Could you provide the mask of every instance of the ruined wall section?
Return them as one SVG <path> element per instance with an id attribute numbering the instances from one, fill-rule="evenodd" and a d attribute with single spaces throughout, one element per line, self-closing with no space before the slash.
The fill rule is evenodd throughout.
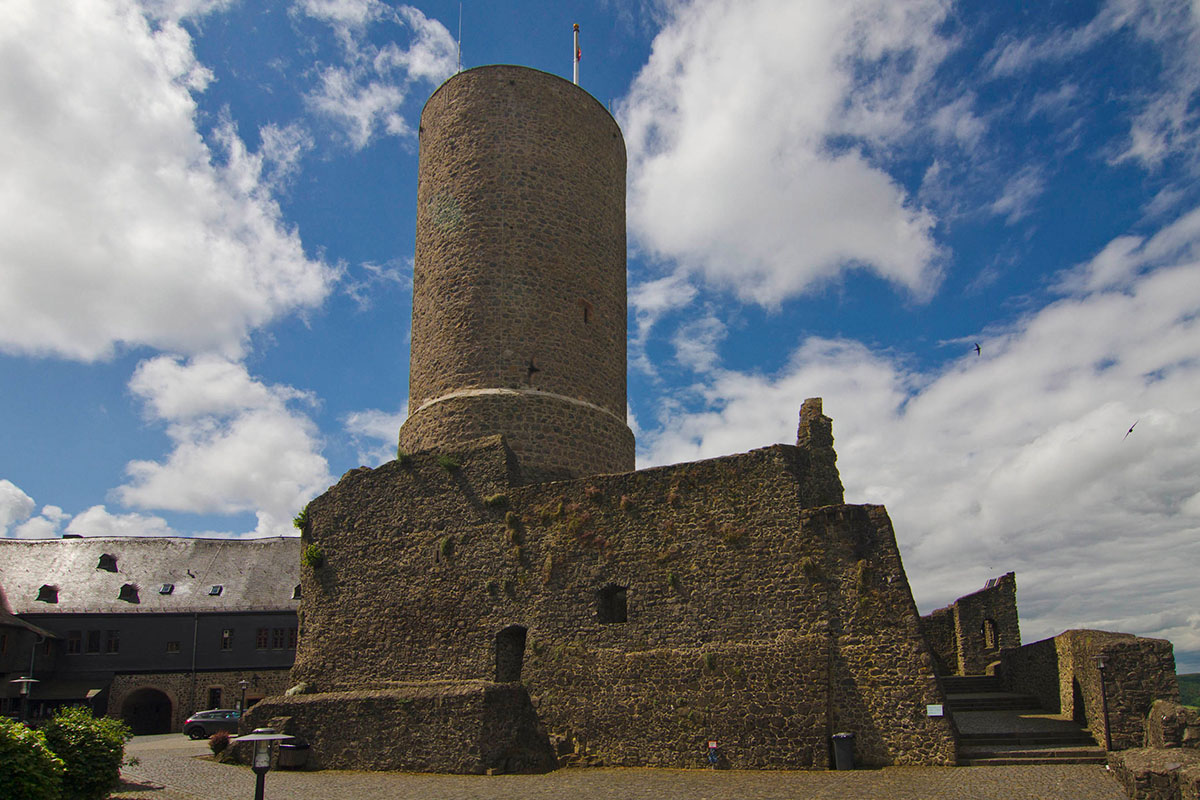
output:
<path id="1" fill-rule="evenodd" d="M 952 606 L 936 610 L 921 618 L 921 630 L 933 654 L 935 665 L 939 675 L 954 675 L 958 673 L 958 650 L 954 608 Z"/>
<path id="2" fill-rule="evenodd" d="M 1050 713 L 1060 713 L 1062 701 L 1059 671 L 1058 648 L 1055 638 L 1049 638 L 1016 648 L 1004 650 L 1001 654 L 1000 678 L 1006 691 L 1036 696 L 1044 710 Z"/>
<path id="3" fill-rule="evenodd" d="M 805 534 L 826 544 L 821 572 L 827 576 L 826 611 L 831 642 L 830 681 L 831 732 L 854 731 L 857 758 L 865 764 L 955 764 L 955 731 L 950 717 L 928 718 L 926 705 L 945 703 L 936 675 L 933 657 L 920 631 L 918 611 L 904 572 L 890 520 L 883 506 L 835 506 L 802 511 L 801 520 Z"/>
<path id="4" fill-rule="evenodd" d="M 834 499 L 807 487 L 808 454 L 785 444 L 703 462 L 565 482 L 515 486 L 503 442 L 493 439 L 449 453 L 457 466 L 445 466 L 431 453 L 352 474 L 310 505 L 306 540 L 323 548 L 326 564 L 303 574 L 302 634 L 293 677 L 319 692 L 392 688 L 411 681 L 512 679 L 497 672 L 500 633 L 519 625 L 527 635 L 519 673 L 547 730 L 578 745 L 581 756 L 611 764 L 700 765 L 705 739 L 716 738 L 733 766 L 825 766 L 830 720 L 860 728 L 864 763 L 953 763 L 954 743 L 948 721 L 924 719 L 924 706 L 941 700 L 886 514 L 880 509 L 838 506 L 811 517 L 804 511 Z M 621 591 L 626 622 L 605 622 L 606 591 Z"/>
<path id="5" fill-rule="evenodd" d="M 1155 700 L 1180 701 L 1172 645 L 1168 640 L 1146 638 L 1128 634 L 1089 630 L 1072 630 L 1055 637 L 1058 654 L 1062 712 L 1086 725 L 1098 742 L 1104 743 L 1105 704 L 1113 751 L 1140 747 L 1144 741 L 1147 717 Z M 1098 666 L 1101 656 L 1106 664 L 1102 672 Z M 1104 680 L 1103 696 L 1100 688 Z"/>
<path id="6" fill-rule="evenodd" d="M 1172 646 L 1169 641 L 1135 636 L 1131 634 L 1091 630 L 1069 630 L 1053 638 L 1002 652 L 1001 673 L 1008 690 L 1037 694 L 1047 709 L 1058 710 L 1086 727 L 1100 744 L 1105 744 L 1105 716 L 1114 751 L 1140 747 L 1145 739 L 1147 716 L 1156 700 L 1180 701 Z M 1050 700 L 1051 685 L 1058 698 Z"/>
<path id="7" fill-rule="evenodd" d="M 989 666 L 998 660 L 1002 649 L 1020 647 L 1021 643 L 1016 597 L 1015 574 L 1011 572 L 991 581 L 985 588 L 959 598 L 949 606 L 932 612 L 921 619 L 921 626 L 931 647 L 934 651 L 942 674 L 973 675 L 985 674 Z"/>
<path id="8" fill-rule="evenodd" d="M 534 477 L 631 471 L 634 467 L 634 440 L 626 422 L 625 147 L 619 128 L 605 108 L 586 92 L 559 77 L 523 67 L 492 66 L 466 70 L 447 80 L 428 100 L 421 117 L 409 407 L 410 416 L 400 431 L 400 448 L 409 452 L 456 444 L 500 433 Z"/>
<path id="9" fill-rule="evenodd" d="M 541 731 L 527 692 L 521 685 L 468 681 L 401 686 L 390 690 L 364 690 L 277 697 L 250 709 L 239 728 L 245 734 L 257 727 L 274 727 L 280 732 L 304 737 L 311 746 L 309 767 L 321 769 L 392 770 L 478 774 L 491 770 L 503 773 L 534 773 L 550 771 L 557 764 L 545 733 Z"/>

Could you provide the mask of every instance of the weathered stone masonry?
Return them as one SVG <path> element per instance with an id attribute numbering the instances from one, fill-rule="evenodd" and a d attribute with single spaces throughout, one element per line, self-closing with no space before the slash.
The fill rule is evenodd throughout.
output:
<path id="1" fill-rule="evenodd" d="M 400 433 L 401 450 L 416 451 L 503 433 L 529 476 L 564 477 L 634 469 L 634 439 L 626 423 L 625 147 L 618 126 L 601 104 L 574 85 L 555 76 L 521 67 L 498 66 L 468 70 L 445 82 L 427 102 L 421 118 L 409 415 Z"/>
<path id="2" fill-rule="evenodd" d="M 947 607 L 936 610 L 921 618 L 922 630 L 933 651 L 940 675 L 982 675 L 998 660 L 1002 649 L 1019 647 L 1021 643 L 1016 597 L 1015 574 L 1010 572 L 990 582 L 985 588 L 960 598 Z"/>
<path id="3" fill-rule="evenodd" d="M 400 458 L 376 469 L 355 469 L 308 507 L 302 541 L 324 557 L 302 574 L 301 634 L 292 678 L 304 692 L 259 703 L 243 720 L 243 729 L 270 721 L 310 740 L 318 766 L 475 772 L 543 770 L 560 763 L 703 766 L 705 742 L 716 739 L 724 762 L 736 767 L 826 767 L 832 733 L 853 730 L 860 764 L 953 764 L 956 734 L 949 718 L 927 716 L 926 706 L 944 702 L 885 509 L 844 504 L 829 421 L 818 398 L 804 402 L 796 446 L 778 445 L 724 458 L 633 472 L 633 437 L 625 422 L 624 146 L 617 125 L 596 101 L 565 80 L 507 65 L 470 70 L 453 77 L 432 96 L 422 116 L 409 418 L 400 431 Z"/>
<path id="4" fill-rule="evenodd" d="M 715 737 L 732 765 L 744 767 L 820 767 L 828 765 L 828 736 L 844 728 L 857 732 L 858 757 L 866 763 L 954 763 L 954 738 L 948 720 L 926 718 L 925 705 L 943 701 L 886 514 L 880 506 L 844 506 L 830 451 L 779 445 L 736 456 L 627 474 L 530 485 L 514 485 L 516 461 L 498 437 L 452 451 L 418 454 L 373 470 L 355 470 L 310 506 L 307 539 L 324 549 L 326 565 L 305 574 L 301 642 L 292 678 L 319 692 L 390 688 L 403 694 L 422 682 L 515 679 L 496 674 L 501 632 L 519 625 L 526 637 L 519 674 L 547 731 L 606 764 L 699 766 L 704 740 Z M 339 735 L 335 709 L 326 706 L 303 734 L 318 741 Z M 603 623 L 605 590 L 615 586 L 624 593 L 626 622 Z M 460 466 L 446 470 L 437 456 L 449 456 Z M 399 753 L 392 767 L 415 768 Z M 291 703 L 323 703 L 317 695 Z M 286 714 L 278 707 L 254 715 Z"/>

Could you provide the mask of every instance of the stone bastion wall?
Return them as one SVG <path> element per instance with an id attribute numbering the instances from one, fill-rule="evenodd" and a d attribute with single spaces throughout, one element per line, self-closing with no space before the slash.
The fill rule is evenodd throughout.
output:
<path id="1" fill-rule="evenodd" d="M 514 486 L 515 459 L 499 436 L 454 448 L 418 453 L 373 469 L 354 470 L 310 505 L 303 541 L 321 548 L 322 565 L 302 570 L 301 640 L 292 679 L 319 694 L 354 690 L 405 691 L 414 683 L 478 680 L 524 684 L 543 728 L 566 750 L 592 764 L 702 766 L 705 742 L 714 738 L 733 767 L 824 768 L 829 762 L 829 736 L 844 729 L 856 733 L 856 757 L 865 764 L 951 764 L 955 758 L 955 734 L 948 719 L 926 717 L 926 705 L 943 701 L 888 518 L 881 506 L 844 506 L 830 449 L 778 445 L 735 456 L 626 474 Z M 314 725 L 346 725 L 331 701 Z M 261 717 L 285 712 L 264 706 Z M 385 715 L 371 724 L 397 724 Z"/>

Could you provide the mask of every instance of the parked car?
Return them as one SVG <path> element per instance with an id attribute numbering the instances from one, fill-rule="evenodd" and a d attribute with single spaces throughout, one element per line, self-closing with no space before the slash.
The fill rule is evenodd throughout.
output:
<path id="1" fill-rule="evenodd" d="M 241 712 L 233 709 L 213 709 L 195 713 L 184 722 L 183 733 L 194 740 L 209 738 L 218 731 L 226 731 L 233 734 L 237 733 Z"/>

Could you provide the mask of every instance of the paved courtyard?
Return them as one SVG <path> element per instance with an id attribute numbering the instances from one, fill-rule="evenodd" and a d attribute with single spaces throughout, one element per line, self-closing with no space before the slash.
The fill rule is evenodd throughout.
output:
<path id="1" fill-rule="evenodd" d="M 857 798 L 876 800 L 937 800 L 959 798 L 981 800 L 1122 800 L 1125 794 L 1103 767 L 1081 765 L 943 768 L 903 767 L 845 772 L 722 771 L 643 769 L 568 769 L 537 776 L 464 776 L 338 771 L 300 772 L 272 771 L 266 778 L 265 800 L 546 800 L 616 798 L 627 800 L 791 800 Z M 141 763 L 123 771 L 124 785 L 113 797 L 128 800 L 248 800 L 254 796 L 254 774 L 247 768 L 220 764 L 200 758 L 208 753 L 206 741 L 192 742 L 181 734 L 135 737 L 126 750 Z"/>

